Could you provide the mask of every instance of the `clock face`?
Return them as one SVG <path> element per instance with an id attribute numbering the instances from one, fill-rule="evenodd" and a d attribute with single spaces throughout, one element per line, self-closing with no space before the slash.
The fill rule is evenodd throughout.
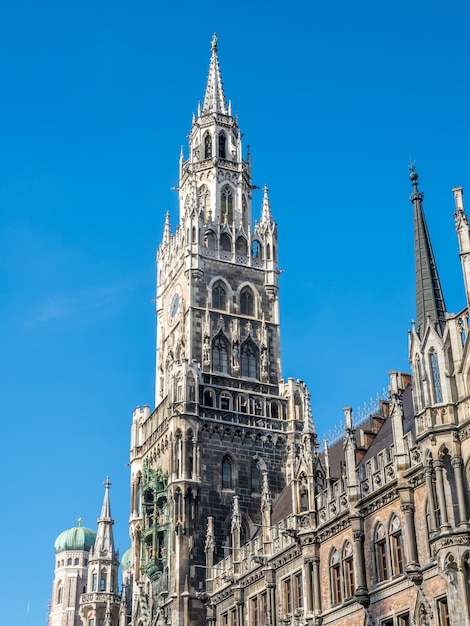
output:
<path id="1" fill-rule="evenodd" d="M 168 308 L 168 321 L 170 325 L 174 323 L 177 317 L 180 307 L 182 294 L 181 289 L 178 285 L 174 291 L 171 297 Z"/>

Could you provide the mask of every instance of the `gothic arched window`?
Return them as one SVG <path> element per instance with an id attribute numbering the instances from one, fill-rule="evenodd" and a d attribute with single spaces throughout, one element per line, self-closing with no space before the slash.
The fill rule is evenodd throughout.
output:
<path id="1" fill-rule="evenodd" d="M 57 599 L 56 604 L 62 604 L 63 598 L 63 589 L 62 582 L 60 582 L 58 587 L 57 590 Z"/>
<path id="2" fill-rule="evenodd" d="M 258 349 L 252 341 L 248 340 L 242 344 L 241 351 L 241 375 L 247 377 L 254 378 L 258 378 Z"/>
<path id="3" fill-rule="evenodd" d="M 243 237 L 238 237 L 236 241 L 236 250 L 237 254 L 247 255 L 248 248 L 247 245 L 246 239 Z"/>
<path id="4" fill-rule="evenodd" d="M 260 493 L 261 491 L 260 478 L 260 473 L 258 465 L 255 461 L 253 461 L 251 467 L 251 491 L 255 493 Z"/>
<path id="5" fill-rule="evenodd" d="M 415 363 L 415 368 L 417 379 L 418 391 L 419 395 L 420 407 L 418 408 L 424 408 L 425 404 L 424 388 L 423 381 L 423 374 L 422 369 L 421 362 L 419 357 L 417 357 Z"/>
<path id="6" fill-rule="evenodd" d="M 208 159 L 212 158 L 212 139 L 209 133 L 205 135 L 204 140 L 204 159 Z"/>
<path id="7" fill-rule="evenodd" d="M 107 573 L 104 571 L 101 572 L 100 581 L 100 591 L 106 591 Z"/>
<path id="8" fill-rule="evenodd" d="M 221 242 L 221 250 L 231 252 L 232 248 L 232 242 L 231 238 L 227 233 L 223 233 L 221 237 L 220 244 Z"/>
<path id="9" fill-rule="evenodd" d="M 232 463 L 229 457 L 225 456 L 222 461 L 222 489 L 233 489 L 232 474 Z"/>
<path id="10" fill-rule="evenodd" d="M 225 185 L 221 191 L 221 199 L 220 218 L 221 222 L 227 221 L 228 225 L 233 223 L 233 192 L 229 185 Z"/>
<path id="11" fill-rule="evenodd" d="M 343 567 L 344 589 L 344 593 L 345 599 L 352 598 L 354 594 L 354 577 L 353 554 L 352 546 L 348 541 L 345 545 L 343 549 Z"/>
<path id="12" fill-rule="evenodd" d="M 204 183 L 199 189 L 198 193 L 199 197 L 200 208 L 204 217 L 204 221 L 205 225 L 209 220 L 210 214 L 210 192 L 207 186 Z"/>
<path id="13" fill-rule="evenodd" d="M 431 371 L 432 383 L 434 402 L 439 403 L 443 402 L 442 390 L 438 358 L 438 356 L 434 348 L 431 348 L 429 355 Z"/>
<path id="14" fill-rule="evenodd" d="M 247 203 L 246 198 L 243 194 L 242 201 L 242 225 L 246 232 L 247 228 Z"/>
<path id="15" fill-rule="evenodd" d="M 404 571 L 404 558 L 403 539 L 400 519 L 396 516 L 394 516 L 391 521 L 390 526 L 390 543 L 391 553 L 392 575 L 402 574 Z"/>
<path id="16" fill-rule="evenodd" d="M 244 287 L 240 294 L 240 314 L 245 315 L 254 316 L 254 299 L 252 290 L 248 287 Z"/>
<path id="17" fill-rule="evenodd" d="M 216 336 L 213 342 L 212 353 L 212 362 L 213 370 L 224 373 L 228 373 L 228 343 L 224 337 L 220 334 Z"/>
<path id="18" fill-rule="evenodd" d="M 222 282 L 218 281 L 214 286 L 212 290 L 212 304 L 213 308 L 220 310 L 226 310 L 226 291 L 225 287 Z"/>
<path id="19" fill-rule="evenodd" d="M 380 523 L 375 530 L 375 548 L 376 564 L 378 581 L 388 580 L 389 576 L 388 551 L 387 538 L 384 526 Z"/>
<path id="20" fill-rule="evenodd" d="M 215 233 L 211 230 L 209 230 L 204 233 L 204 246 L 207 248 L 214 250 L 216 249 L 216 238 Z"/>
<path id="21" fill-rule="evenodd" d="M 224 132 L 220 132 L 218 136 L 218 140 L 219 146 L 218 145 L 219 151 L 219 157 L 223 159 L 226 159 L 226 136 Z"/>
<path id="22" fill-rule="evenodd" d="M 339 551 L 335 548 L 332 552 L 330 558 L 330 596 L 332 604 L 337 604 L 342 602 L 342 594 L 341 571 L 340 555 Z"/>

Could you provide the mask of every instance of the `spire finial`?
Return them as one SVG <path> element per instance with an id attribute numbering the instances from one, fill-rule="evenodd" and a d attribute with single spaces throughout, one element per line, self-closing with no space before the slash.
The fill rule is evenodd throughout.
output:
<path id="1" fill-rule="evenodd" d="M 267 186 L 268 185 L 264 185 L 263 190 L 263 199 L 262 208 L 261 223 L 266 223 L 270 222 L 272 218 L 271 211 L 269 195 L 269 190 Z"/>
<path id="2" fill-rule="evenodd" d="M 219 64 L 217 53 L 218 47 L 218 41 L 217 36 L 214 32 L 211 45 L 212 53 L 210 61 L 209 72 L 203 105 L 202 109 L 202 113 L 206 113 L 210 111 L 216 111 L 226 115 L 228 114 Z"/>
<path id="3" fill-rule="evenodd" d="M 78 519 L 78 524 L 81 528 L 82 522 L 83 524 L 83 520 L 80 516 Z"/>

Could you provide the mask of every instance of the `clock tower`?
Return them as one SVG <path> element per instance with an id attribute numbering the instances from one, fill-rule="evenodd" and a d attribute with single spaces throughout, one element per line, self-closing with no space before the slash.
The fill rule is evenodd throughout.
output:
<path id="1" fill-rule="evenodd" d="M 134 411 L 131 442 L 132 495 L 131 500 L 132 576 L 132 623 L 206 624 L 207 572 L 216 555 L 232 555 L 235 571 L 240 566 L 243 542 L 261 531 L 268 546 L 272 502 L 291 480 L 300 488 L 289 494 L 298 515 L 313 514 L 314 498 L 311 460 L 316 441 L 309 405 L 309 394 L 302 381 L 281 380 L 280 336 L 278 290 L 278 232 L 271 211 L 268 189 L 264 187 L 259 220 L 252 223 L 251 155 L 244 153 L 238 122 L 225 98 L 217 51 L 217 39 L 214 35 L 204 102 L 193 119 L 187 156 L 181 153 L 179 171 L 179 223 L 173 233 L 167 213 L 162 240 L 157 253 L 157 294 L 156 409 L 140 408 Z"/>

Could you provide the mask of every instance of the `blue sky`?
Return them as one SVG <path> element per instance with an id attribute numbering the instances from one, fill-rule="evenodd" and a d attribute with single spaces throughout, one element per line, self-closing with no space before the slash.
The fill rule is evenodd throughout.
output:
<path id="1" fill-rule="evenodd" d="M 410 156 L 416 161 L 425 209 L 449 312 L 465 306 L 453 219 L 452 186 L 470 187 L 468 34 L 470 10 L 466 2 L 388 2 L 345 0 L 208 4 L 105 1 L 72 3 L 19 1 L 0 8 L 0 264 L 2 345 L 0 367 L 4 472 L 1 479 L 4 592 L 2 622 L 11 626 L 45 626 L 54 568 L 53 542 L 58 534 L 81 518 L 93 529 L 100 510 L 106 474 L 113 483 L 111 494 L 118 547 L 127 549 L 129 429 L 134 406 L 153 403 L 155 255 L 167 209 L 176 225 L 178 157 L 205 86 L 212 33 L 217 30 L 223 82 L 252 153 L 254 185 L 269 185 L 273 213 L 280 233 L 282 351 L 284 376 L 305 379 L 311 392 L 314 418 L 319 434 L 341 421 L 343 405 L 358 407 L 385 388 L 390 369 L 407 370 L 407 331 L 414 316 L 413 230 L 408 171 Z M 261 205 L 261 190 L 254 197 L 255 215 Z"/>

